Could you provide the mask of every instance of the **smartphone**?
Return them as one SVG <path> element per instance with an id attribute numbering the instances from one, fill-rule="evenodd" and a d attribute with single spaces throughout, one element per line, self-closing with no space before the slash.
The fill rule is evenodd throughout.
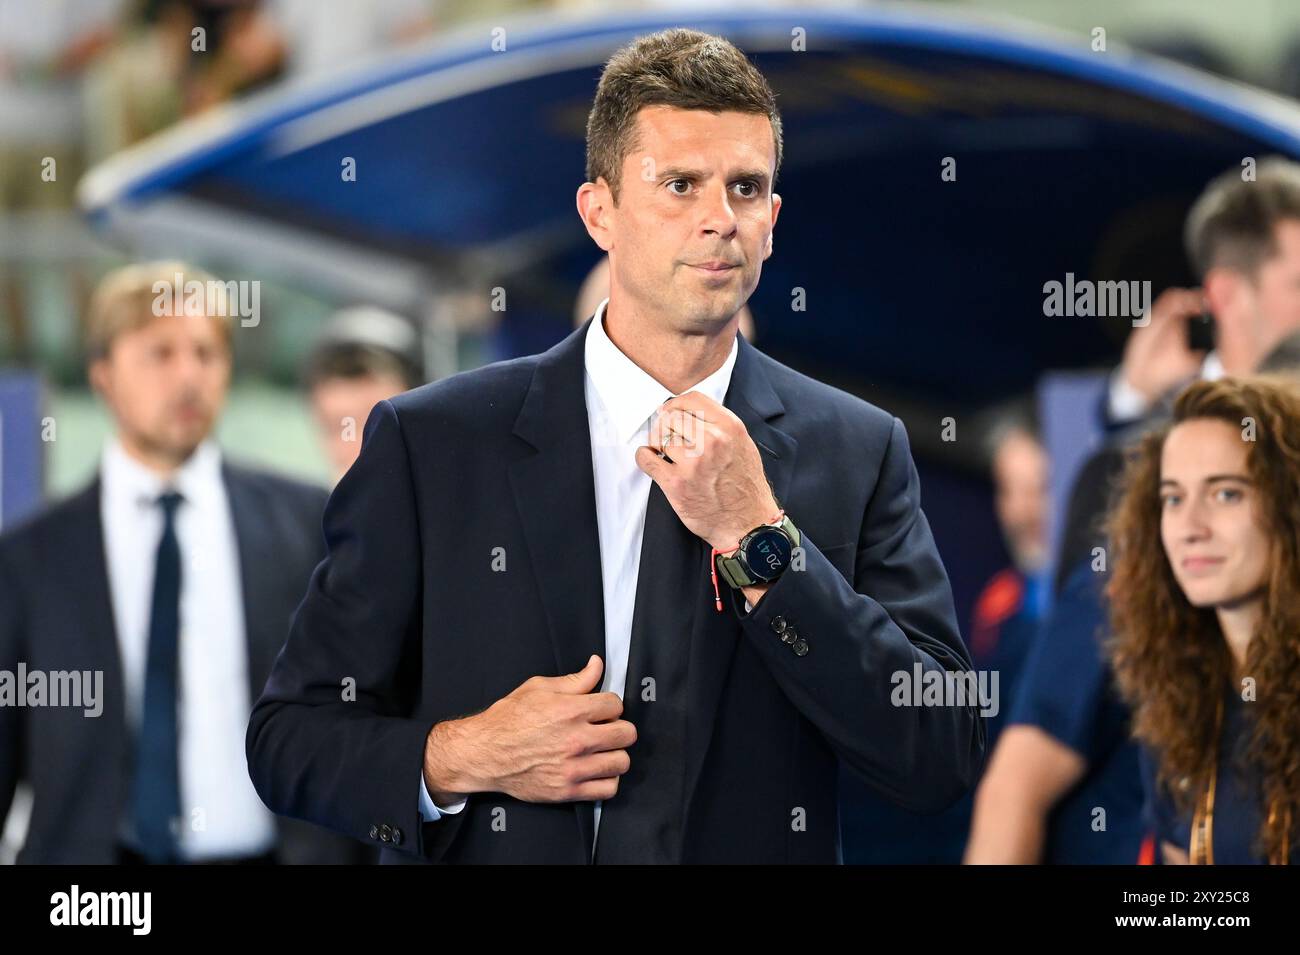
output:
<path id="1" fill-rule="evenodd" d="M 1187 345 L 1190 350 L 1206 352 L 1215 349 L 1216 339 L 1216 324 L 1211 312 L 1204 310 L 1187 321 Z"/>

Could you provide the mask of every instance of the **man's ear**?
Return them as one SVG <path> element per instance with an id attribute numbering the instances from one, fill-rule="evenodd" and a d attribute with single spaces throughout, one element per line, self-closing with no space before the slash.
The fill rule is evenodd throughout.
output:
<path id="1" fill-rule="evenodd" d="M 782 200 L 779 194 L 773 193 L 772 200 L 773 211 L 772 216 L 772 227 L 767 240 L 764 256 L 765 261 L 772 254 L 773 248 L 773 238 L 775 226 L 778 218 L 782 202 Z"/>
<path id="2" fill-rule="evenodd" d="M 1252 295 L 1251 283 L 1246 275 L 1234 269 L 1223 267 L 1214 267 L 1206 272 L 1203 283 L 1204 291 L 1211 313 L 1217 316 L 1228 314 L 1240 309 L 1246 296 Z"/>
<path id="3" fill-rule="evenodd" d="M 609 221 L 613 207 L 612 191 L 602 175 L 595 183 L 586 182 L 577 190 L 576 201 L 577 211 L 588 233 L 598 247 L 608 254 L 613 247 L 613 239 L 611 225 Z"/>

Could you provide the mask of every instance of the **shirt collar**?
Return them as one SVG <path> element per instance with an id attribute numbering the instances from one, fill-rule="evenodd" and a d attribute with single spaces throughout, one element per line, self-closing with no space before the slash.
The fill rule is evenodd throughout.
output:
<path id="1" fill-rule="evenodd" d="M 148 506 L 167 490 L 177 490 L 190 505 L 201 505 L 212 500 L 214 494 L 220 492 L 222 459 L 219 446 L 210 438 L 201 443 L 190 456 L 170 478 L 164 478 L 131 456 L 125 449 L 118 438 L 114 437 L 106 443 L 101 460 L 101 480 L 105 493 L 115 500 L 132 502 L 142 506 Z"/>
<path id="2" fill-rule="evenodd" d="M 663 402 L 675 395 L 626 356 L 609 338 L 603 326 L 604 314 L 608 301 L 607 297 L 599 305 L 585 338 L 585 368 L 597 394 L 607 411 L 619 442 L 625 443 L 637 434 Z M 726 395 L 738 353 L 738 341 L 734 339 L 727 357 L 718 369 L 698 383 L 682 392 L 697 391 L 722 404 Z"/>

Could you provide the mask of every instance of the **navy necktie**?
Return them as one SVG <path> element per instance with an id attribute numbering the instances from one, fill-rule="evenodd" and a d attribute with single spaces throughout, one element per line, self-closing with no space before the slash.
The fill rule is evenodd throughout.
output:
<path id="1" fill-rule="evenodd" d="M 708 572 L 708 546 L 685 527 L 657 483 L 651 481 L 636 590 L 622 718 L 635 725 L 639 736 L 629 751 L 630 770 L 620 778 L 618 794 L 603 803 L 594 861 L 598 864 L 674 864 L 680 862 L 688 663 L 694 617 L 700 610 L 701 581 Z"/>
<path id="2" fill-rule="evenodd" d="M 178 645 L 180 621 L 181 557 L 174 524 L 175 510 L 184 498 L 177 492 L 163 493 L 155 503 L 163 508 L 164 524 L 157 550 L 149 631 L 143 708 L 137 743 L 132 812 L 140 852 L 152 863 L 176 862 L 176 841 L 172 827 L 181 817 L 178 754 L 177 706 L 178 696 Z"/>

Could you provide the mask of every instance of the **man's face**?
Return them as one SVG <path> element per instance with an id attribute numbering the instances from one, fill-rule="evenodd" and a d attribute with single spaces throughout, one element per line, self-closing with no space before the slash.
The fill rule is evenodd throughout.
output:
<path id="1" fill-rule="evenodd" d="M 179 466 L 211 432 L 223 404 L 230 379 L 231 355 L 214 319 L 198 314 L 177 316 L 168 314 L 156 317 L 139 328 L 118 334 L 112 343 L 107 356 L 94 362 L 90 370 L 91 381 L 113 414 L 123 441 Z"/>
<path id="2" fill-rule="evenodd" d="M 1261 518 L 1261 501 L 1247 469 L 1247 444 L 1238 428 L 1222 420 L 1196 419 L 1177 424 L 1166 438 L 1161 456 L 1161 534 L 1165 552 L 1176 580 L 1191 604 L 1198 607 L 1230 605 L 1256 593 L 1265 584 L 1268 567 L 1269 539 Z"/>
<path id="3" fill-rule="evenodd" d="M 348 378 L 337 377 L 323 380 L 314 386 L 311 393 L 311 404 L 322 446 L 330 462 L 336 480 L 346 473 L 359 455 L 364 428 L 370 411 L 379 401 L 392 397 L 406 390 L 406 385 L 400 378 L 391 375 L 379 374 Z"/>
<path id="4" fill-rule="evenodd" d="M 636 145 L 624 159 L 618 207 L 610 206 L 599 240 L 611 255 L 611 295 L 632 302 L 640 316 L 660 322 L 663 328 L 685 333 L 712 333 L 733 318 L 758 285 L 762 263 L 771 252 L 771 238 L 781 201 L 771 190 L 776 148 L 768 116 L 736 112 L 714 113 L 663 106 L 643 108 L 638 115 Z"/>
<path id="5" fill-rule="evenodd" d="M 1046 525 L 1048 490 L 1048 458 L 1042 446 L 1031 436 L 1021 431 L 1012 431 L 998 446 L 993 459 L 993 473 L 996 490 L 996 512 L 1008 548 L 1017 567 L 1024 573 L 1033 573 L 1041 569 L 1047 560 Z"/>

